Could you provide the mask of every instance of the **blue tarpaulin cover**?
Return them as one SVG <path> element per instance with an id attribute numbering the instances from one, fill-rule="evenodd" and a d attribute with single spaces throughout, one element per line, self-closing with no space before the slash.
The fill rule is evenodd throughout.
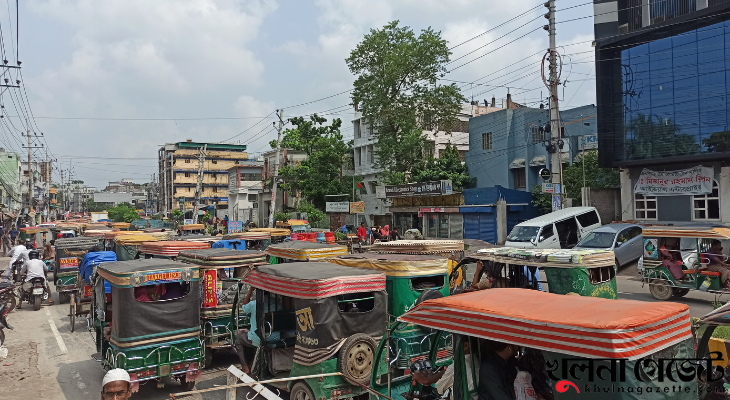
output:
<path id="1" fill-rule="evenodd" d="M 246 250 L 246 245 L 244 240 L 222 240 L 214 243 L 210 248 L 222 248 L 238 250 Z"/>
<path id="2" fill-rule="evenodd" d="M 100 252 L 90 252 L 85 255 L 79 269 L 79 273 L 84 281 L 89 282 L 89 279 L 93 271 L 94 266 L 104 262 L 117 262 L 117 257 L 115 252 L 109 251 L 102 251 Z"/>

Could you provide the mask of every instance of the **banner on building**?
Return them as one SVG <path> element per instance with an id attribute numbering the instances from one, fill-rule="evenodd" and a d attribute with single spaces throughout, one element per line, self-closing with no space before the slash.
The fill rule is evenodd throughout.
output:
<path id="1" fill-rule="evenodd" d="M 347 213 L 350 211 L 350 203 L 346 201 L 342 201 L 344 202 L 326 202 L 326 212 L 330 212 Z"/>
<path id="2" fill-rule="evenodd" d="M 349 205 L 349 210 L 351 214 L 365 213 L 365 207 L 364 202 L 350 202 Z"/>
<path id="3" fill-rule="evenodd" d="M 684 170 L 666 171 L 655 171 L 647 169 L 643 169 L 637 182 L 634 187 L 634 193 L 655 196 L 690 195 L 698 195 L 711 193 L 713 184 L 713 168 L 700 166 Z"/>
<path id="4" fill-rule="evenodd" d="M 240 232 L 242 232 L 243 226 L 243 222 L 241 221 L 229 221 L 228 224 L 228 234 Z"/>

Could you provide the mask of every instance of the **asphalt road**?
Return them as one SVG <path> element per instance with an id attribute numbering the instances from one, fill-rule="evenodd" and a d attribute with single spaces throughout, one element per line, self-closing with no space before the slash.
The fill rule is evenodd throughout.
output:
<path id="1" fill-rule="evenodd" d="M 75 332 L 71 333 L 68 304 L 58 304 L 57 294 L 53 293 L 53 299 L 56 303 L 52 306 L 44 305 L 39 311 L 35 311 L 27 304 L 20 310 L 15 310 L 8 315 L 8 321 L 16 330 L 6 331 L 7 358 L 0 361 L 0 399 L 36 398 L 54 400 L 100 400 L 101 382 L 106 371 L 90 357 L 95 351 L 94 341 L 86 330 L 85 321 L 79 321 Z M 654 301 L 646 286 L 642 288 L 635 265 L 620 269 L 617 284 L 620 298 L 644 301 Z M 225 369 L 232 364 L 238 365 L 238 360 L 234 353 L 220 353 L 215 356 L 213 368 L 205 371 L 196 385 L 197 390 L 226 384 Z M 710 302 L 715 299 L 715 295 L 692 290 L 687 296 L 675 300 L 689 305 L 692 317 L 702 316 L 712 309 Z M 140 392 L 133 395 L 132 399 L 169 399 L 171 393 L 181 392 L 179 383 L 166 380 L 164 388 L 157 388 L 154 382 L 141 386 Z M 224 399 L 225 390 L 205 394 L 205 399 Z M 240 389 L 237 398 L 245 399 L 245 393 Z M 202 395 L 192 395 L 186 399 L 202 399 Z M 8 263 L 8 258 L 0 258 L 0 263 Z"/>

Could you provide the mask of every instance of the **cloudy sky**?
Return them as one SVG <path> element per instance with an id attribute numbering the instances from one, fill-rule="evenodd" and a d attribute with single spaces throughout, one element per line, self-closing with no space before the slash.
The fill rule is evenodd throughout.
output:
<path id="1" fill-rule="evenodd" d="M 354 79 L 343 60 L 367 32 L 396 19 L 418 31 L 429 26 L 440 31 L 454 49 L 447 79 L 459 81 L 466 97 L 480 100 L 505 97 L 508 85 L 515 101 L 536 106 L 547 92 L 540 79 L 539 61 L 548 44 L 542 2 L 523 0 L 499 1 L 436 0 L 364 1 L 342 0 L 295 1 L 131 0 L 22 0 L 19 12 L 20 24 L 16 26 L 14 2 L 0 6 L 5 58 L 14 64 L 16 51 L 22 63 L 24 89 L 10 89 L 1 96 L 8 118 L 0 138 L 6 148 L 20 151 L 20 132 L 28 122 L 45 136 L 36 143 L 47 143 L 51 156 L 66 170 L 71 166 L 77 178 L 103 189 L 107 181 L 130 178 L 143 183 L 157 172 L 156 156 L 161 143 L 186 140 L 219 142 L 225 140 L 248 145 L 251 154 L 268 150 L 267 142 L 276 136 L 271 124 L 275 108 L 284 108 L 285 117 L 325 111 L 329 118 L 343 118 L 345 137 L 352 137 L 350 100 L 347 93 Z M 596 102 L 592 48 L 592 3 L 576 0 L 559 0 L 557 32 L 561 53 L 566 55 L 563 77 L 568 79 L 560 94 L 563 108 Z M 36 121 L 24 122 L 13 116 L 34 114 Z M 44 150 L 36 150 L 37 156 L 45 156 Z"/>

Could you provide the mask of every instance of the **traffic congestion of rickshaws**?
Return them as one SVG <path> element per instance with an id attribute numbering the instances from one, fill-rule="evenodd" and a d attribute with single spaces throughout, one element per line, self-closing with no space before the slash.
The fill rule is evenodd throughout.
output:
<path id="1" fill-rule="evenodd" d="M 297 400 L 362 398 L 379 399 L 477 399 L 485 391 L 494 398 L 513 389 L 520 399 L 573 399 L 585 395 L 597 399 L 665 398 L 665 390 L 681 383 L 683 389 L 670 398 L 697 399 L 718 389 L 716 367 L 720 366 L 710 338 L 716 327 L 730 325 L 727 305 L 692 323 L 686 305 L 618 300 L 617 269 L 628 260 L 637 260 L 641 278 L 654 298 L 667 301 L 697 290 L 719 294 L 730 293 L 730 272 L 724 273 L 723 245 L 730 243 L 730 229 L 707 226 L 649 226 L 610 224 L 593 231 L 579 230 L 575 248 L 566 248 L 558 237 L 552 246 L 545 244 L 550 234 L 559 235 L 557 222 L 544 216 L 534 230 L 528 221 L 518 225 L 512 239 L 520 246 L 503 246 L 458 240 L 429 239 L 378 241 L 363 247 L 333 240 L 333 235 L 306 233 L 300 221 L 228 234 L 209 235 L 202 223 L 171 229 L 133 224 L 87 224 L 77 221 L 21 231 L 21 237 L 42 246 L 54 240 L 53 281 L 61 303 L 68 301 L 71 332 L 84 325 L 92 334 L 97 351 L 94 357 L 106 369 L 122 368 L 130 374 L 134 388 L 151 381 L 178 380 L 185 390 L 192 390 L 203 369 L 212 367 L 223 352 L 239 358 L 242 372 Z M 509 385 L 480 371 L 494 372 L 510 365 Z M 666 382 L 666 374 L 693 378 Z M 671 359 L 675 364 L 656 364 Z"/>

